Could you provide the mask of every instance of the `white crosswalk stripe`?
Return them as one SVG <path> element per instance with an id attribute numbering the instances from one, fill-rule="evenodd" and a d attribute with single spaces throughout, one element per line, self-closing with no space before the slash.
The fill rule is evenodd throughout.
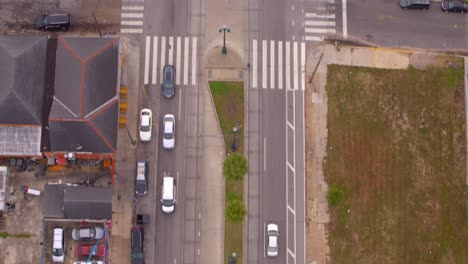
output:
<path id="1" fill-rule="evenodd" d="M 308 7 L 306 2 L 304 17 L 304 41 L 313 41 L 315 42 L 324 40 L 324 38 L 331 34 L 336 34 L 335 0 L 321 0 L 312 2 L 312 6 Z"/>
<path id="2" fill-rule="evenodd" d="M 287 90 L 305 90 L 305 67 L 306 55 L 305 42 L 291 41 L 257 40 L 253 38 L 252 43 L 252 63 L 251 88 L 276 89 L 281 90 L 284 88 Z M 259 79 L 261 79 L 261 85 L 257 84 Z M 259 41 L 263 44 L 261 46 L 257 45 Z"/>
<path id="3" fill-rule="evenodd" d="M 144 0 L 123 0 L 121 10 L 121 26 L 120 33 L 137 34 L 142 33 L 143 31 L 144 4 Z"/>
<path id="4" fill-rule="evenodd" d="M 144 84 L 162 84 L 163 78 L 163 74 L 162 70 L 166 64 L 173 65 L 175 69 L 175 81 L 177 85 L 189 85 L 189 76 L 191 76 L 191 85 L 196 85 L 197 77 L 197 38 L 193 37 L 167 36 L 146 36 L 145 46 L 144 73 Z"/>

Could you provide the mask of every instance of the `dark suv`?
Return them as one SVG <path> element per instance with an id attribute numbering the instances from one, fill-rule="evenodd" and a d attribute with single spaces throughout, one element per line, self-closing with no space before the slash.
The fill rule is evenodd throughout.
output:
<path id="1" fill-rule="evenodd" d="M 166 65 L 163 69 L 163 79 L 162 90 L 163 96 L 167 97 L 165 98 L 170 98 L 174 96 L 175 92 L 175 86 L 174 82 L 175 76 L 175 70 L 173 66 L 171 65 Z"/>
<path id="2" fill-rule="evenodd" d="M 72 24 L 72 19 L 70 14 L 49 14 L 45 14 L 40 16 L 36 19 L 36 26 L 35 24 L 36 29 L 40 29 L 40 30 L 44 29 L 46 30 L 53 29 L 57 29 L 66 30 L 70 28 Z"/>
<path id="3" fill-rule="evenodd" d="M 144 259 L 143 248 L 143 239 L 144 241 L 143 234 L 143 229 L 140 227 L 136 226 L 131 229 L 131 264 L 143 264 L 145 263 Z"/>

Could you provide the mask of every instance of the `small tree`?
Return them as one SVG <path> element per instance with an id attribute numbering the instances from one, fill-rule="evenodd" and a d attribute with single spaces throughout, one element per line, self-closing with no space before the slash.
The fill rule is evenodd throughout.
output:
<path id="1" fill-rule="evenodd" d="M 345 194 L 345 193 L 342 187 L 335 185 L 331 185 L 331 186 L 328 192 L 328 201 L 331 206 L 335 206 L 339 204 L 344 200 Z"/>
<path id="2" fill-rule="evenodd" d="M 228 194 L 228 198 L 227 205 L 225 211 L 225 215 L 228 221 L 232 222 L 233 223 L 241 223 L 247 213 L 244 206 L 242 199 L 238 196 L 233 194 L 229 195 Z"/>
<path id="3" fill-rule="evenodd" d="M 244 156 L 238 153 L 233 153 L 226 157 L 224 161 L 223 166 L 223 175 L 229 180 L 241 180 L 247 172 L 248 170 L 248 166 L 247 161 Z"/>

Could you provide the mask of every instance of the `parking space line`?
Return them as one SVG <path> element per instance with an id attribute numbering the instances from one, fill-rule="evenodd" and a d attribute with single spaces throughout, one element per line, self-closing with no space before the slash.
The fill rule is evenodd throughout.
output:
<path id="1" fill-rule="evenodd" d="M 196 37 L 192 39 L 192 85 L 196 85 L 196 79 L 197 71 L 196 67 L 197 49 L 197 39 Z"/>
<path id="2" fill-rule="evenodd" d="M 262 42 L 262 88 L 267 88 L 267 42 L 268 41 L 264 40 Z"/>
<path id="3" fill-rule="evenodd" d="M 176 85 L 179 85 L 180 83 L 180 70 L 181 52 L 181 37 L 177 37 L 177 41 L 176 56 Z"/>
<path id="4" fill-rule="evenodd" d="M 157 58 L 158 42 L 158 38 L 159 37 L 155 36 L 153 38 L 153 53 L 152 70 L 152 83 L 153 85 L 156 84 L 157 72 Z"/>
<path id="5" fill-rule="evenodd" d="M 150 48 L 151 40 L 149 36 L 146 36 L 145 56 L 144 77 L 144 84 L 148 84 L 149 82 L 149 64 Z"/>
<path id="6" fill-rule="evenodd" d="M 263 248 L 266 249 L 266 233 L 265 235 L 266 229 L 266 223 L 263 223 L 263 234 L 264 232 L 263 237 Z M 264 256 L 265 258 L 266 256 L 266 250 L 263 250 Z"/>
<path id="7" fill-rule="evenodd" d="M 258 57 L 257 50 L 257 40 L 254 39 L 252 45 L 253 54 L 252 69 L 252 88 L 257 88 L 257 55 Z"/>
<path id="8" fill-rule="evenodd" d="M 189 56 L 188 52 L 189 50 L 189 39 L 190 38 L 186 37 L 184 39 L 184 75 L 183 84 L 186 85 L 188 84 L 188 74 Z"/>
<path id="9" fill-rule="evenodd" d="M 163 69 L 165 65 L 166 61 L 165 55 L 166 47 L 166 38 L 167 37 L 163 36 L 161 38 L 161 53 L 160 70 L 160 84 L 164 83 L 163 82 Z"/>
<path id="10" fill-rule="evenodd" d="M 264 165 L 263 163 L 264 167 L 264 171 L 266 171 L 266 152 L 267 154 L 266 149 L 266 137 L 264 137 L 264 143 L 263 141 L 264 151 Z"/>
<path id="11" fill-rule="evenodd" d="M 275 87 L 275 41 L 271 40 L 270 43 L 270 88 L 274 89 Z"/>

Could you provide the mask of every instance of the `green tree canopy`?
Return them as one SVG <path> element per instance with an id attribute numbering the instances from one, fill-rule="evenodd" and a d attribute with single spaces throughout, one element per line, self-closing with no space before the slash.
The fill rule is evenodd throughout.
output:
<path id="1" fill-rule="evenodd" d="M 247 161 L 243 155 L 238 153 L 233 153 L 226 157 L 224 161 L 223 166 L 223 175 L 229 180 L 240 180 L 244 177 L 248 170 L 248 166 Z"/>
<path id="2" fill-rule="evenodd" d="M 245 209 L 244 204 L 242 200 L 239 196 L 232 194 L 233 195 L 228 195 L 228 199 L 227 204 L 225 211 L 225 215 L 228 221 L 232 222 L 233 223 L 239 223 L 243 222 L 243 220 L 247 212 Z"/>

